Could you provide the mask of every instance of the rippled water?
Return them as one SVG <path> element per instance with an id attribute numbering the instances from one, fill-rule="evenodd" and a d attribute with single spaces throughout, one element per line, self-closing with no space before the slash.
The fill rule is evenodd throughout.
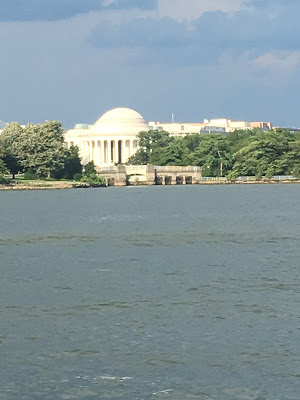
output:
<path id="1" fill-rule="evenodd" d="M 276 400 L 298 400 L 300 391 L 300 292 L 299 288 L 300 240 L 300 185 L 245 185 L 239 186 L 138 187 L 83 190 L 0 192 L 0 272 L 0 399 L 52 400 L 61 399 L 196 399 L 231 400 L 235 399 Z"/>

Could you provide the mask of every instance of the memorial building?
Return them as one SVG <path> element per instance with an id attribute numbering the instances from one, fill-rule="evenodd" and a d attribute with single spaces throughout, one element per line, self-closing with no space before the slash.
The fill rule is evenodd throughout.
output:
<path id="1" fill-rule="evenodd" d="M 120 163 L 126 163 L 128 159 L 138 150 L 137 137 L 140 132 L 150 130 L 149 125 L 139 113 L 129 108 L 115 108 L 105 113 L 102 117 L 98 119 L 94 125 L 80 124 L 75 125 L 75 128 L 66 132 L 65 137 L 65 142 L 68 147 L 75 146 L 79 147 L 83 165 L 93 160 L 96 166 L 111 166 Z"/>

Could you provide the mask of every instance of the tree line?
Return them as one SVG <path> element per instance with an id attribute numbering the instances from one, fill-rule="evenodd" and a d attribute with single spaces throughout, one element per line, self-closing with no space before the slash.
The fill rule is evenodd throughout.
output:
<path id="1" fill-rule="evenodd" d="M 226 176 L 231 180 L 241 175 L 261 177 L 262 176 L 271 177 L 275 175 L 300 175 L 300 132 L 291 132 L 280 129 L 265 132 L 256 128 L 249 130 L 236 130 L 225 135 L 217 134 L 192 134 L 182 137 L 173 137 L 168 132 L 156 130 L 141 132 L 138 136 L 139 150 L 128 160 L 128 164 L 138 165 L 145 164 L 150 164 L 166 166 L 173 165 L 183 166 L 188 165 L 201 166 L 203 176 Z M 48 121 L 41 124 L 29 124 L 24 128 L 16 122 L 7 125 L 0 136 L 0 175 L 9 171 L 14 176 L 19 172 L 24 172 L 30 178 L 36 178 L 72 179 L 81 175 L 83 169 L 77 145 L 67 149 L 64 144 L 64 132 L 61 121 Z M 92 174 L 92 179 L 96 180 L 96 172 L 92 162 L 85 169 L 88 176 Z"/>
<path id="2" fill-rule="evenodd" d="M 217 134 L 192 134 L 182 137 L 172 137 L 168 132 L 155 130 L 140 133 L 138 142 L 139 146 L 139 151 L 128 160 L 128 164 L 139 165 L 150 163 L 156 165 L 174 165 L 183 166 L 188 165 L 201 166 L 203 176 L 210 176 L 214 177 L 225 176 L 232 180 L 241 175 L 271 178 L 275 175 L 300 175 L 300 132 L 292 132 L 281 129 L 265 131 L 255 128 L 250 130 L 236 130 L 225 135 Z"/>

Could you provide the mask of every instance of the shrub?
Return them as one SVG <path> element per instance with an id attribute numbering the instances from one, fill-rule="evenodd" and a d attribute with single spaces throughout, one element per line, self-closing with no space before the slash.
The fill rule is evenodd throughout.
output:
<path id="1" fill-rule="evenodd" d="M 3 174 L 0 174 L 0 184 L 8 184 L 10 183 L 10 179 L 6 178 L 5 178 Z"/>
<path id="2" fill-rule="evenodd" d="M 1 158 L 0 161 L 0 174 L 3 175 L 8 172 L 8 169 L 6 164 Z"/>
<path id="3" fill-rule="evenodd" d="M 99 185 L 104 186 L 106 185 L 106 181 L 104 177 L 96 175 L 97 174 L 92 174 L 88 176 L 83 176 L 81 180 L 83 182 L 87 183 L 91 185 Z"/>
<path id="4" fill-rule="evenodd" d="M 82 174 L 80 173 L 75 173 L 73 176 L 73 180 L 76 181 L 80 181 L 82 178 Z"/>
<path id="5" fill-rule="evenodd" d="M 91 161 L 85 165 L 84 170 L 84 175 L 88 176 L 93 175 L 97 174 L 96 173 L 95 166 L 93 161 Z"/>
<path id="6" fill-rule="evenodd" d="M 31 170 L 26 170 L 28 171 L 25 171 L 24 175 L 24 179 L 27 180 L 31 180 L 31 179 L 33 180 L 37 178 L 36 173 Z"/>

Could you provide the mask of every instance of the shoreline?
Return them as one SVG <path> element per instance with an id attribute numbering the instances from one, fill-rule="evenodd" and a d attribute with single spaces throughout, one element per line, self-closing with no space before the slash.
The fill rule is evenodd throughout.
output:
<path id="1" fill-rule="evenodd" d="M 0 184 L 0 191 L 15 190 L 21 191 L 28 190 L 51 190 L 74 189 L 86 189 L 95 188 L 95 187 L 78 183 L 66 182 L 61 182 L 57 181 L 51 182 L 37 181 L 34 183 L 24 183 Z M 101 186 L 104 187 L 116 187 L 139 186 L 190 186 L 213 185 L 263 185 L 286 184 L 300 184 L 300 179 L 296 179 L 294 180 L 281 180 L 283 181 L 275 180 L 247 181 L 206 181 L 200 182 L 190 185 L 181 185 L 177 184 L 171 185 L 146 185 L 148 184 L 119 186 L 118 185 L 112 186 Z"/>

